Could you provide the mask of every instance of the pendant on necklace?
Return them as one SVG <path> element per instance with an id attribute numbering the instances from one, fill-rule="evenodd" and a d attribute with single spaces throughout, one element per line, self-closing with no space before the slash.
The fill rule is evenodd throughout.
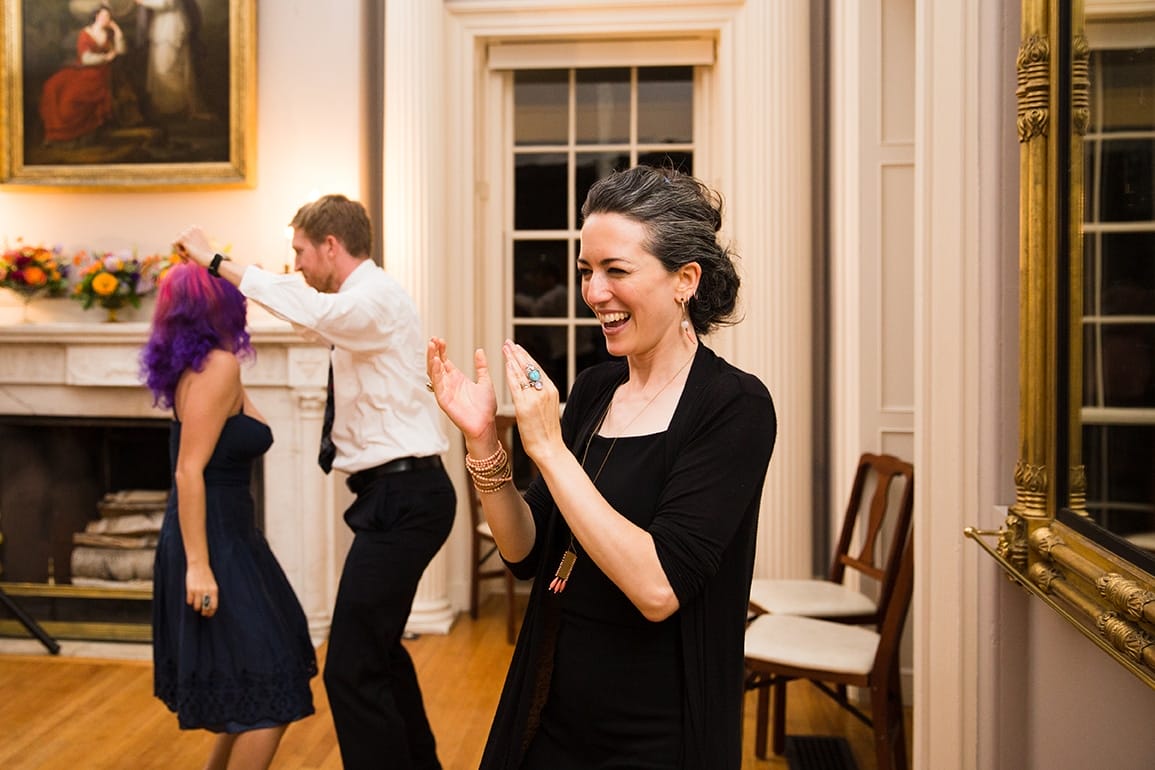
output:
<path id="1" fill-rule="evenodd" d="M 563 555 L 560 563 L 554 578 L 551 582 L 549 587 L 552 592 L 557 593 L 561 593 L 565 588 L 568 579 L 578 556 L 572 548 L 567 548 Z"/>

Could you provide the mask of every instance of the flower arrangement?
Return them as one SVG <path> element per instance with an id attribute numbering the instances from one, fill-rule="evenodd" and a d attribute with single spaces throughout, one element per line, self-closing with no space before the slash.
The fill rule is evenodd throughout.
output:
<path id="1" fill-rule="evenodd" d="M 27 301 L 44 292 L 50 296 L 64 294 L 67 290 L 68 265 L 61 260 L 61 247 L 57 246 L 51 249 L 41 246 L 22 245 L 18 242 L 16 247 L 4 251 L 0 257 L 0 286 L 17 292 Z"/>
<path id="2" fill-rule="evenodd" d="M 176 258 L 169 255 L 151 255 L 141 258 L 130 252 L 95 252 L 90 255 L 81 251 L 73 260 L 79 271 L 73 290 L 73 297 L 82 302 L 84 308 L 88 309 L 97 304 L 110 312 L 110 317 L 119 309 L 127 305 L 137 308 L 141 306 L 141 299 L 155 290 L 160 276 Z"/>

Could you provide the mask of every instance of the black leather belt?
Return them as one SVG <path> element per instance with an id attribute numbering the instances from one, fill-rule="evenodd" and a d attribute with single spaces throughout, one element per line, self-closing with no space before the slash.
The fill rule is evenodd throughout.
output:
<path id="1" fill-rule="evenodd" d="M 403 457 L 369 468 L 357 472 L 349 476 L 346 483 L 349 489 L 355 494 L 360 494 L 374 482 L 386 475 L 410 471 L 437 469 L 442 468 L 442 462 L 438 455 L 422 457 Z"/>

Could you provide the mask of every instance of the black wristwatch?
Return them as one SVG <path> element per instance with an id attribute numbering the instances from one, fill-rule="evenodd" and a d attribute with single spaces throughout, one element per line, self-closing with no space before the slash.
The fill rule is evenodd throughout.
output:
<path id="1" fill-rule="evenodd" d="M 219 277 L 219 268 L 222 262 L 229 260 L 229 258 L 219 253 L 215 253 L 207 268 L 210 275 L 215 277 Z"/>

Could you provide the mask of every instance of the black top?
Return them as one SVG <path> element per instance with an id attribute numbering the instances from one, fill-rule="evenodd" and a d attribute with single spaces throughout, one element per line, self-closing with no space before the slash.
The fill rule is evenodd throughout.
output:
<path id="1" fill-rule="evenodd" d="M 651 532 L 660 561 L 680 603 L 680 610 L 664 623 L 649 624 L 582 552 L 565 591 L 556 595 L 546 590 L 571 534 L 540 477 L 525 494 L 535 519 L 538 540 L 525 560 L 509 566 L 518 577 L 535 579 L 527 612 L 481 764 L 482 770 L 516 770 L 543 720 L 551 737 L 556 725 L 557 699 L 566 691 L 551 692 L 551 678 L 560 688 L 607 668 L 620 671 L 622 661 L 639 657 L 629 648 L 641 639 L 655 644 L 656 653 L 670 655 L 670 671 L 636 674 L 640 677 L 661 677 L 679 700 L 676 717 L 681 723 L 674 767 L 739 770 L 741 762 L 741 705 L 743 693 L 743 639 L 761 491 L 777 431 L 771 396 L 759 379 L 732 366 L 701 345 L 666 434 L 619 440 L 597 484 L 617 510 Z M 629 378 L 625 362 L 609 362 L 584 371 L 575 382 L 561 422 L 566 444 L 578 457 L 617 388 Z M 618 641 L 595 654 L 575 650 L 566 640 L 575 618 L 617 625 Z M 599 701 L 602 709 L 612 700 L 619 724 L 639 721 L 622 717 L 622 711 L 650 707 L 622 691 Z M 595 735 L 588 714 L 571 728 L 581 734 L 564 737 L 575 745 Z M 599 441 L 595 439 L 586 464 L 596 471 L 593 457 Z M 570 669 L 576 654 L 585 658 L 576 671 Z M 619 736 L 617 746 L 624 746 L 634 736 Z"/>
<path id="2" fill-rule="evenodd" d="M 682 683 L 677 620 L 672 618 L 660 623 L 650 623 L 587 555 L 577 542 L 578 557 L 564 591 L 557 597 L 561 615 L 549 694 L 527 767 L 555 770 L 566 768 L 671 768 L 680 765 L 682 721 Z M 652 522 L 664 480 L 665 432 L 648 436 L 611 439 L 598 436 L 592 440 L 585 466 L 602 494 L 626 519 L 646 529 Z"/>

